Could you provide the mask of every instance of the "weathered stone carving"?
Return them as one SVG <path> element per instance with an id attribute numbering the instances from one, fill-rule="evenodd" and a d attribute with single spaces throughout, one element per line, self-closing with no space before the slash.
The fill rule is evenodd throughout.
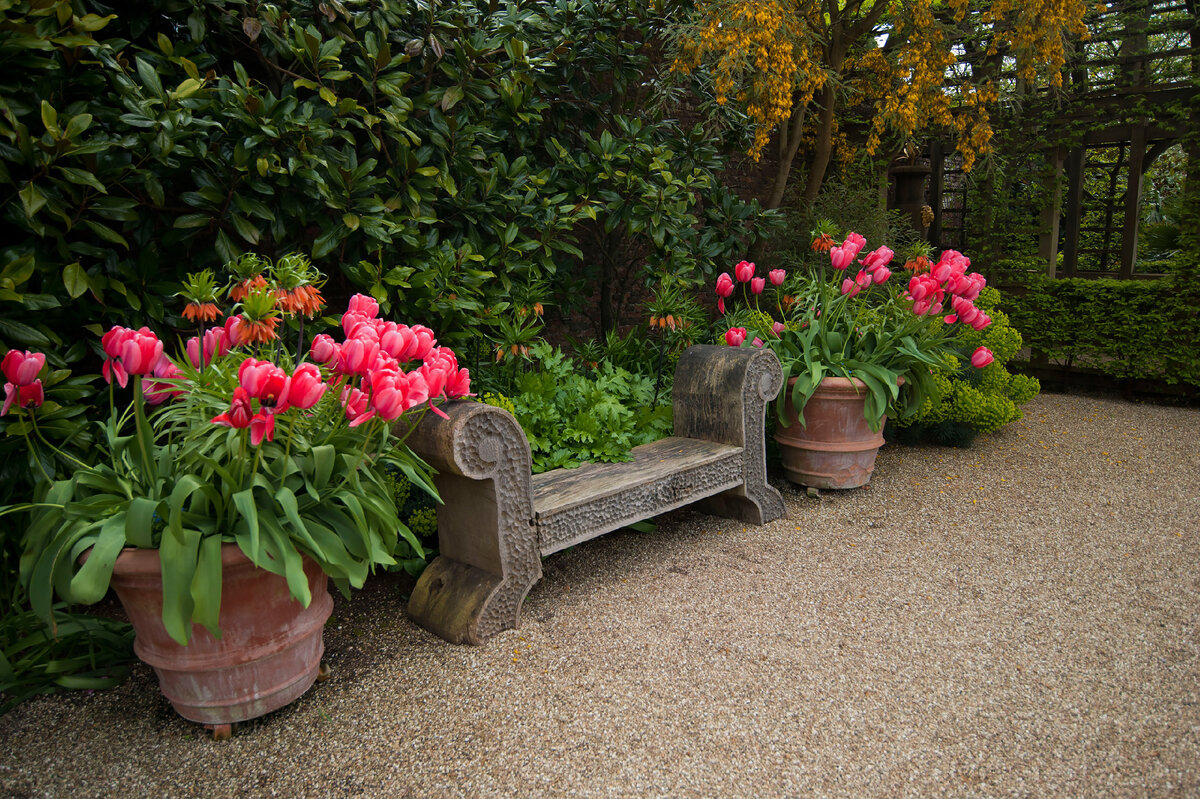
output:
<path id="1" fill-rule="evenodd" d="M 586 465 L 531 477 L 531 454 L 523 431 L 507 411 L 478 403 L 460 402 L 446 404 L 447 420 L 428 414 L 409 439 L 410 447 L 439 471 L 434 480 L 445 504 L 438 507 L 439 555 L 423 573 L 409 601 L 409 614 L 422 626 L 453 643 L 480 643 L 499 631 L 517 626 L 524 596 L 541 575 L 540 556 L 698 500 L 707 512 L 761 524 L 784 516 L 784 504 L 778 492 L 766 483 L 764 414 L 767 403 L 776 396 L 783 382 L 780 366 L 772 351 L 699 345 L 685 351 L 676 370 L 674 396 L 675 436 L 634 449 L 632 463 Z"/>
<path id="2" fill-rule="evenodd" d="M 439 555 L 424 571 L 409 601 L 409 614 L 417 623 L 450 642 L 479 644 L 497 632 L 517 626 L 523 599 L 542 573 L 533 519 L 530 450 L 524 434 L 516 420 L 505 411 L 479 403 L 459 402 L 446 405 L 447 421 L 430 413 L 408 440 L 412 449 L 439 471 L 434 480 L 444 504 L 438 507 Z"/>

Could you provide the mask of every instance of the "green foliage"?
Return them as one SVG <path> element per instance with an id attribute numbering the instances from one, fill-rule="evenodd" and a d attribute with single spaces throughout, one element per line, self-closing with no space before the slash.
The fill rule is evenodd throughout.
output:
<path id="1" fill-rule="evenodd" d="M 718 187 L 713 175 L 724 163 L 710 142 L 665 120 L 649 73 L 659 22 L 652 11 L 636 3 L 477 4 L 471 3 L 320 4 L 304 0 L 247 6 L 225 0 L 167 0 L 122 6 L 115 16 L 98 0 L 23 2 L 0 9 L 0 183 L 10 188 L 0 214 L 11 234 L 0 248 L 0 341 L 48 349 L 74 337 L 83 319 L 98 324 L 156 322 L 169 317 L 163 302 L 184 272 L 216 267 L 244 252 L 305 252 L 332 277 L 332 296 L 357 286 L 459 345 L 485 310 L 501 311 L 515 287 L 561 273 L 564 296 L 592 295 L 602 277 L 581 247 L 637 261 L 625 287 L 651 279 L 657 269 L 701 279 L 720 252 L 753 240 L 758 210 Z M 85 354 L 81 346 L 53 354 L 59 365 Z"/>
<path id="2" fill-rule="evenodd" d="M 955 326 L 955 347 L 966 356 L 982 346 L 993 352 L 994 362 L 978 370 L 956 358 L 947 370 L 933 375 L 935 389 L 911 418 L 895 420 L 896 426 L 911 428 L 908 438 L 925 438 L 944 445 L 968 447 L 976 434 L 993 432 L 1022 417 L 1020 406 L 1032 399 L 1041 389 L 1036 378 L 1011 374 L 1006 367 L 1022 348 L 1022 335 L 1011 325 L 1008 316 L 999 309 L 1001 294 L 995 288 L 984 288 L 975 302 L 976 306 L 990 315 L 993 322 L 981 331 L 962 325 Z"/>
<path id="3" fill-rule="evenodd" d="M 510 396 L 515 416 L 529 439 L 535 474 L 561 467 L 574 467 L 585 461 L 615 462 L 628 461 L 631 448 L 669 435 L 672 419 L 670 402 L 660 396 L 658 405 L 653 405 L 654 381 L 608 363 L 600 363 L 588 374 L 572 359 L 545 343 L 537 343 L 529 351 L 535 368 L 516 376 L 516 390 Z"/>
<path id="4" fill-rule="evenodd" d="M 1032 352 L 1042 354 L 1061 365 L 1088 368 L 1116 378 L 1160 380 L 1168 384 L 1200 385 L 1200 326 L 1187 264 L 1182 264 L 1180 271 L 1168 278 L 1156 280 L 1091 280 L 1082 278 L 1052 279 L 1036 274 L 1025 274 L 1022 286 L 1005 297 L 1004 306 Z"/>
<path id="5" fill-rule="evenodd" d="M 90 690 L 110 688 L 122 682 L 128 674 L 130 663 L 134 660 L 132 627 L 126 622 L 68 613 L 64 605 L 58 604 L 52 609 L 53 633 L 41 617 L 29 611 L 11 612 L 0 617 L 0 715 L 30 697 L 63 689 Z"/>

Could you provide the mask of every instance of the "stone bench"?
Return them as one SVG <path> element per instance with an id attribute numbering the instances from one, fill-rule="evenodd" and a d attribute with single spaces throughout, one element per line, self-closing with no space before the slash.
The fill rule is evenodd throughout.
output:
<path id="1" fill-rule="evenodd" d="M 778 360 L 771 351 L 700 345 L 685 350 L 677 365 L 673 394 L 674 436 L 634 448 L 632 463 L 591 463 L 532 476 L 530 450 L 525 434 L 513 416 L 499 408 L 475 402 L 451 402 L 443 407 L 448 420 L 428 413 L 408 440 L 410 448 L 437 470 L 435 482 L 444 504 L 437 509 L 440 553 L 425 570 L 410 597 L 408 613 L 420 625 L 450 642 L 480 644 L 496 633 L 518 626 L 522 601 L 542 574 L 541 557 L 622 527 L 692 503 L 705 512 L 761 525 L 785 515 L 780 493 L 766 483 L 764 417 L 766 404 L 777 395 L 783 380 Z"/>

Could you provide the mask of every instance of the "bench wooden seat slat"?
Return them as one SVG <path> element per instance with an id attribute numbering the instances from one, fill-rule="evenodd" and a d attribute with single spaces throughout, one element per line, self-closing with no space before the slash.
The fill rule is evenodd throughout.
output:
<path id="1" fill-rule="evenodd" d="M 542 575 L 542 556 L 693 502 L 702 511 L 760 525 L 785 515 L 781 495 L 766 482 L 764 416 L 767 402 L 776 397 L 784 381 L 778 359 L 769 350 L 696 345 L 683 352 L 676 367 L 673 394 L 674 437 L 635 448 L 631 463 L 594 464 L 532 476 L 530 446 L 516 418 L 502 409 L 474 402 L 454 402 L 443 405 L 444 418 L 428 413 L 413 430 L 398 430 L 416 453 L 437 470 L 434 480 L 444 504 L 438 507 L 439 555 L 426 567 L 409 598 L 408 613 L 420 625 L 451 642 L 479 644 L 500 631 L 517 627 L 523 598 Z"/>
<path id="2" fill-rule="evenodd" d="M 632 463 L 586 463 L 577 468 L 556 470 L 533 477 L 533 500 L 540 552 L 544 556 L 664 512 L 675 509 L 741 484 L 744 479 L 741 461 L 743 448 L 694 439 L 671 437 L 634 448 Z"/>

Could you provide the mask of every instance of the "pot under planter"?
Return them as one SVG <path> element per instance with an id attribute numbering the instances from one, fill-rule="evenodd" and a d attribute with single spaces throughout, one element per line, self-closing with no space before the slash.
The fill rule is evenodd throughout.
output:
<path id="1" fill-rule="evenodd" d="M 860 487 L 869 483 L 878 451 L 885 441 L 881 432 L 887 416 L 881 420 L 879 432 L 872 431 L 864 416 L 867 387 L 861 380 L 826 376 L 804 407 L 805 423 L 801 424 L 795 410 L 789 401 L 787 411 L 787 426 L 778 426 L 774 439 L 780 444 L 784 471 L 791 482 L 808 487 L 822 489 L 847 489 Z M 793 377 L 784 390 L 789 392 L 795 381 Z"/>
<path id="2" fill-rule="evenodd" d="M 291 597 L 285 578 L 256 567 L 235 544 L 222 544 L 222 592 L 219 622 L 221 637 L 216 639 L 203 626 L 193 625 L 189 645 L 182 646 L 168 635 L 162 621 L 162 583 L 158 550 L 125 549 L 116 560 L 111 583 L 135 630 L 134 653 L 155 670 L 163 694 L 182 717 L 209 726 L 217 739 L 230 736 L 232 724 L 252 719 L 285 706 L 300 696 L 322 675 L 323 627 L 332 611 L 332 600 L 327 589 L 327 576 L 313 560 L 304 557 L 304 570 L 313 599 L 307 608 Z"/>

